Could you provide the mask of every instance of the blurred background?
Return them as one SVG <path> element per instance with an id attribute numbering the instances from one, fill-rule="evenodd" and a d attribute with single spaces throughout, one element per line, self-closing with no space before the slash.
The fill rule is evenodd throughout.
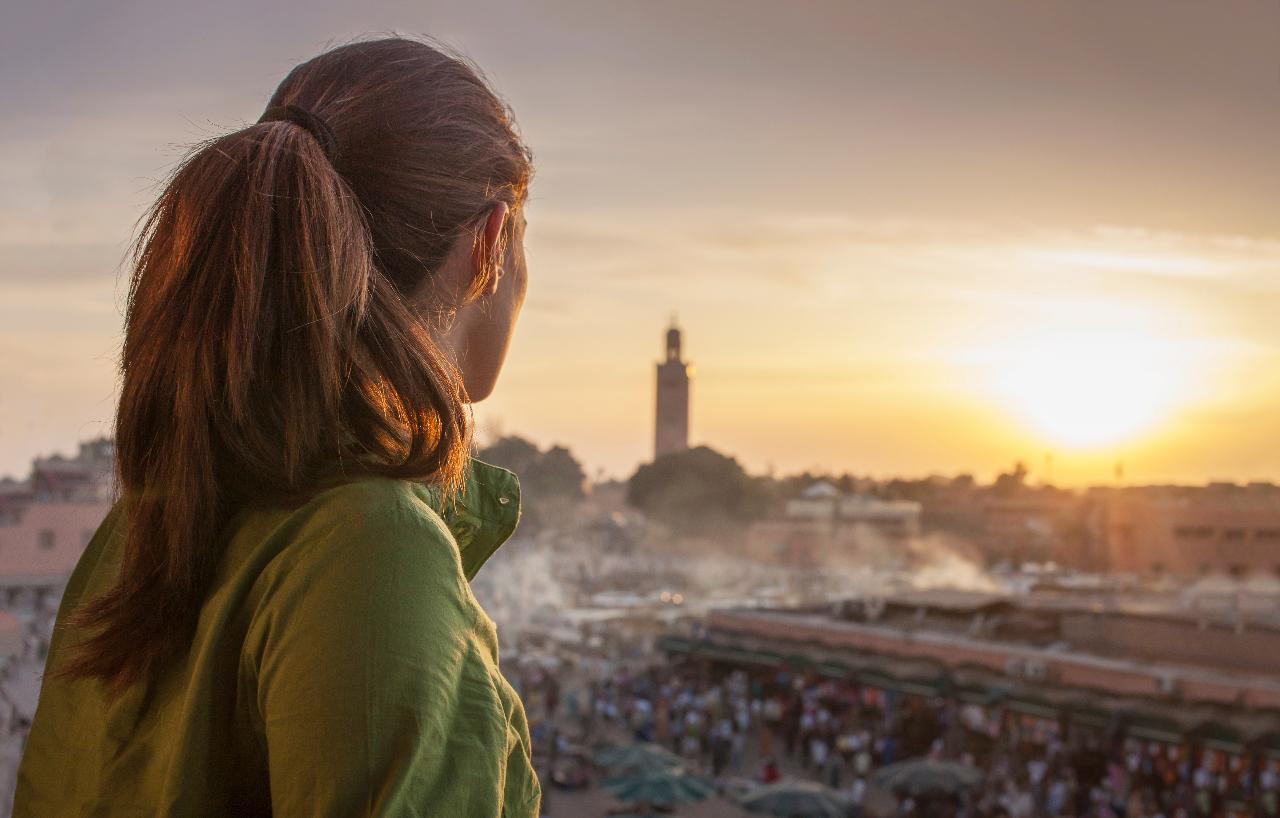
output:
<path id="1" fill-rule="evenodd" d="M 550 816 L 677 810 L 692 816 L 872 814 L 1195 816 L 1276 815 L 1280 727 L 1280 217 L 1280 6 L 1274 0 L 1075 2 L 700 2 L 42 3 L 5 2 L 0 43 L 0 497 L 0 781 L 7 793 L 37 699 L 49 632 L 66 578 L 111 502 L 112 430 L 127 269 L 121 264 L 136 222 L 187 145 L 256 121 L 276 84 L 298 61 L 358 36 L 431 34 L 469 54 L 512 106 L 536 163 L 528 216 L 529 294 L 497 392 L 475 407 L 478 455 L 521 476 L 524 519 L 473 585 L 501 633 L 504 669 L 527 701 Z"/>

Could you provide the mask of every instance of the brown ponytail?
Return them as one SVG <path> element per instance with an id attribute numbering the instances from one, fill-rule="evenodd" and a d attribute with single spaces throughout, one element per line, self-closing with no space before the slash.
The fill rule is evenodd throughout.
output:
<path id="1" fill-rule="evenodd" d="M 309 130 L 289 120 L 261 122 L 198 145 L 172 174 L 162 194 L 145 216 L 134 250 L 122 361 L 123 385 L 116 421 L 116 445 L 127 532 L 116 586 L 74 610 L 66 626 L 95 630 L 52 675 L 63 679 L 101 678 L 113 695 L 188 649 L 202 602 L 219 562 L 226 522 L 246 504 L 296 503 L 328 484 L 371 474 L 429 481 L 451 497 L 461 485 L 473 426 L 460 374 L 431 340 L 428 312 L 446 314 L 458 305 L 409 299 L 430 291 L 431 275 L 457 239 L 474 236 L 488 210 L 500 201 L 515 209 L 523 203 L 531 173 L 530 160 L 507 110 L 471 64 L 437 46 L 397 37 L 342 45 L 294 68 L 267 106 L 296 105 L 323 118 L 338 143 L 334 161 Z M 466 299 L 484 290 L 479 279 Z"/>

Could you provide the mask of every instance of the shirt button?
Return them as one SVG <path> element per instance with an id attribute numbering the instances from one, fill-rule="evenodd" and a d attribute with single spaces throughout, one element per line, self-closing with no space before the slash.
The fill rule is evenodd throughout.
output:
<path id="1" fill-rule="evenodd" d="M 510 502 L 510 498 L 506 496 L 501 496 L 498 498 L 498 502 L 505 505 Z"/>

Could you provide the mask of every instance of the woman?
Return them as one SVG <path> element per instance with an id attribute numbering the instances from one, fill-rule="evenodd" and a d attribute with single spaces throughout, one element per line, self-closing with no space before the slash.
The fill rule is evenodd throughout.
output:
<path id="1" fill-rule="evenodd" d="M 466 60 L 416 40 L 391 38 L 340 46 L 296 67 L 276 90 L 260 122 L 202 144 L 179 166 L 148 215 L 134 252 L 116 429 L 120 499 L 89 544 L 65 588 L 37 710 L 21 762 L 13 814 L 19 818 L 62 816 L 535 816 L 540 796 L 523 706 L 499 671 L 494 627 L 470 592 L 468 581 L 513 530 L 520 516 L 519 483 L 511 472 L 469 457 L 472 424 L 467 404 L 491 394 L 526 290 L 522 213 L 532 165 L 506 108 Z"/>

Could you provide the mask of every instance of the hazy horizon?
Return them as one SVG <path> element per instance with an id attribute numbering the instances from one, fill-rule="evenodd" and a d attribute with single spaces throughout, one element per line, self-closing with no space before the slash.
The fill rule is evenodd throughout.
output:
<path id="1" fill-rule="evenodd" d="M 514 3 L 223 4 L 217 12 L 187 3 L 7 3 L 0 47 L 6 117 L 0 124 L 0 287 L 0 475 L 24 476 L 33 455 L 74 452 L 76 441 L 110 431 L 125 278 L 117 269 L 136 221 L 187 144 L 252 123 L 288 68 L 331 45 L 376 33 L 431 34 L 467 52 L 511 104 L 534 154 L 536 174 L 528 217 L 529 297 L 495 396 L 475 406 L 478 425 L 570 447 L 594 476 L 624 477 L 652 455 L 653 376 L 669 314 L 678 313 L 693 370 L 691 440 L 733 455 L 751 472 L 821 470 L 879 476 L 971 473 L 985 481 L 1020 458 L 1038 479 L 1045 453 L 1053 453 L 1055 483 L 1106 484 L 1118 459 L 1129 483 L 1279 480 L 1280 302 L 1280 2 L 1158 0 L 1101 5 L 975 0 L 943 5 L 894 2 Z"/>

